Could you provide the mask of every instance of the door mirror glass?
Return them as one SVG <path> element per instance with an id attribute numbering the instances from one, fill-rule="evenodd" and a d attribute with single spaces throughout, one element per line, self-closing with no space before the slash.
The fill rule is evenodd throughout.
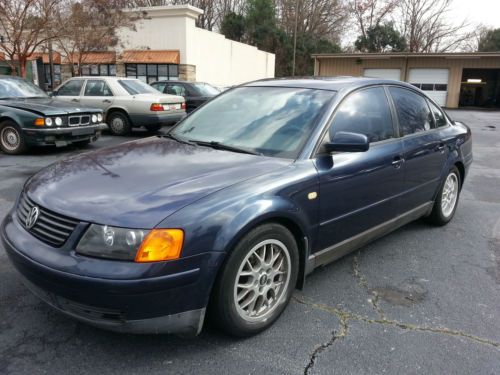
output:
<path id="1" fill-rule="evenodd" d="M 330 141 L 324 144 L 324 148 L 328 153 L 339 152 L 366 152 L 369 148 L 369 141 L 367 136 L 363 134 L 340 131 L 334 134 Z"/>

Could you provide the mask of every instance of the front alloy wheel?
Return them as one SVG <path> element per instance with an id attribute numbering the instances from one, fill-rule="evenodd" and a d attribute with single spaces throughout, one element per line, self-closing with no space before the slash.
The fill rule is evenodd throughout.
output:
<path id="1" fill-rule="evenodd" d="M 255 228 L 242 238 L 229 255 L 216 280 L 209 305 L 212 320 L 223 330 L 228 334 L 241 337 L 250 336 L 260 332 L 271 326 L 284 310 L 290 299 L 297 280 L 299 257 L 297 244 L 293 235 L 288 229 L 278 223 L 268 223 Z"/>
<path id="2" fill-rule="evenodd" d="M 5 121 L 0 124 L 0 149 L 4 152 L 8 154 L 20 154 L 26 150 L 26 144 L 22 134 L 18 126 L 12 121 Z"/>

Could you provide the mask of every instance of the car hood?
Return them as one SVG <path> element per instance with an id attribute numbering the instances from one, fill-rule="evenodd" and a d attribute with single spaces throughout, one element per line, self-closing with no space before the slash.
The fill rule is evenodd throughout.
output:
<path id="1" fill-rule="evenodd" d="M 40 206 L 70 217 L 85 221 L 116 226 L 136 228 L 151 228 L 176 211 L 214 192 L 255 176 L 270 172 L 290 164 L 289 160 L 217 150 L 211 148 L 186 144 L 162 137 L 152 137 L 80 155 L 54 164 L 44 169 L 30 179 L 25 188 L 28 196 Z"/>
<path id="2" fill-rule="evenodd" d="M 46 116 L 63 115 L 84 112 L 96 112 L 100 111 L 100 109 L 80 107 L 52 98 L 35 98 L 31 99 L 22 99 L 0 100 L 0 105 L 13 108 L 20 109 Z"/>

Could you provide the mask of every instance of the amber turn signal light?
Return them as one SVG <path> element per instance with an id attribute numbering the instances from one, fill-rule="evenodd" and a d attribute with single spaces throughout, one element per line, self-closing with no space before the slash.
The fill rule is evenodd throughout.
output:
<path id="1" fill-rule="evenodd" d="M 178 259 L 181 254 L 184 236 L 184 232 L 180 229 L 153 229 L 146 237 L 143 241 L 135 257 L 135 262 L 154 262 Z"/>
<path id="2" fill-rule="evenodd" d="M 45 121 L 44 118 L 37 118 L 36 120 L 35 118 L 34 125 L 37 126 L 43 126 L 45 125 Z"/>

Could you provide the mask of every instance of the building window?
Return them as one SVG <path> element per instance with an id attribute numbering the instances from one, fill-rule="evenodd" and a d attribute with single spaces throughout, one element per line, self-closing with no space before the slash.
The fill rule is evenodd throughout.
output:
<path id="1" fill-rule="evenodd" d="M 46 84 L 50 87 L 55 87 L 59 85 L 61 81 L 61 68 L 60 64 L 53 64 L 54 68 L 54 80 L 55 85 L 52 86 L 51 81 L 51 77 L 50 64 L 44 64 L 44 68 L 45 80 Z"/>
<path id="2" fill-rule="evenodd" d="M 116 74 L 116 68 L 115 64 L 94 64 L 90 65 L 83 65 L 80 70 L 82 76 L 115 76 Z"/>
<path id="3" fill-rule="evenodd" d="M 447 91 L 447 84 L 434 84 L 416 83 L 412 83 L 410 84 L 422 90 L 427 91 Z"/>
<path id="4" fill-rule="evenodd" d="M 126 64 L 126 76 L 132 78 L 136 78 L 146 83 L 150 83 L 161 80 L 174 80 L 178 79 L 178 65 L 174 64 Z"/>

